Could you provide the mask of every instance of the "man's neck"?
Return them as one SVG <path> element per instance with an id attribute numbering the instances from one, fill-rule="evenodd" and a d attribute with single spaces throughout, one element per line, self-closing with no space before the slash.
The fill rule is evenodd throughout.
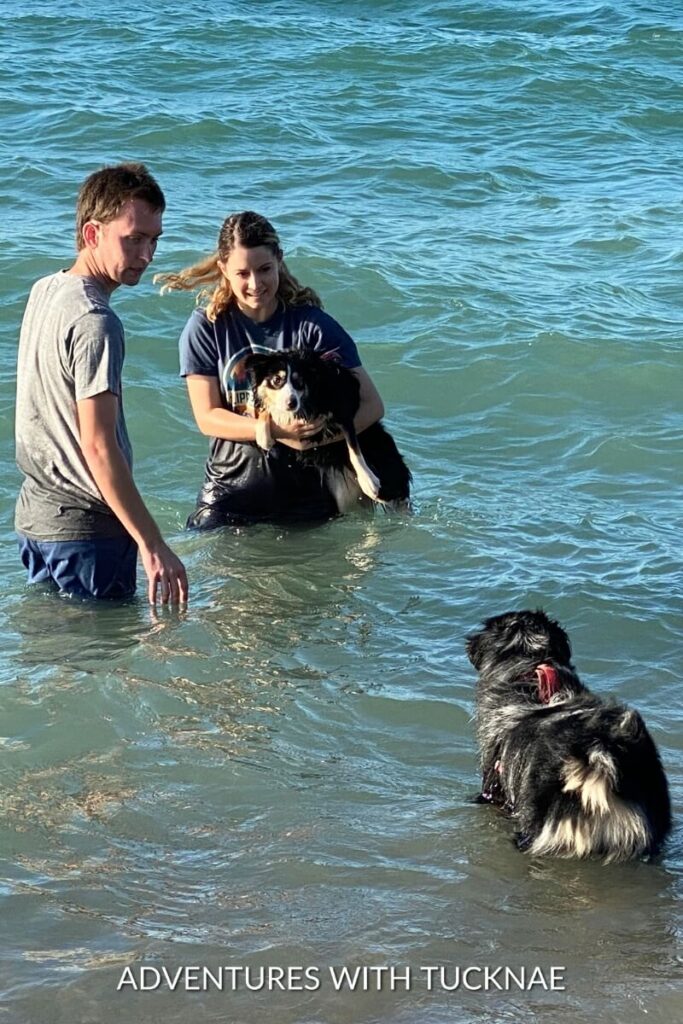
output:
<path id="1" fill-rule="evenodd" d="M 79 252 L 75 262 L 66 273 L 94 279 L 105 292 L 110 296 L 118 286 L 118 283 L 113 281 L 99 270 L 92 259 L 88 249 L 84 249 Z"/>

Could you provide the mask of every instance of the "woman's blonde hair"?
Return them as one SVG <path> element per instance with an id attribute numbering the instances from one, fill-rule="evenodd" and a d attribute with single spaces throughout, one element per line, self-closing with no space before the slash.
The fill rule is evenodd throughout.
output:
<path id="1" fill-rule="evenodd" d="M 161 292 L 176 290 L 200 290 L 197 297 L 198 304 L 206 300 L 206 315 L 212 323 L 234 300 L 233 291 L 220 269 L 218 261 L 225 262 L 237 244 L 248 249 L 263 246 L 270 249 L 279 263 L 279 283 L 277 295 L 286 305 L 311 305 L 322 308 L 322 302 L 314 290 L 301 285 L 286 267 L 278 235 L 269 220 L 251 210 L 230 215 L 224 222 L 219 234 L 217 251 L 195 264 L 176 273 L 157 274 L 153 281 L 162 283 Z"/>

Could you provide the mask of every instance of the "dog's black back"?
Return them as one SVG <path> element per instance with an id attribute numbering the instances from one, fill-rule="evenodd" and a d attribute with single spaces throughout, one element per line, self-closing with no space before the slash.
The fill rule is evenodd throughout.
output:
<path id="1" fill-rule="evenodd" d="M 513 814 L 519 823 L 517 845 L 534 853 L 550 853 L 562 856 L 599 856 L 612 861 L 657 853 L 671 826 L 668 786 L 655 745 L 639 713 L 613 700 L 603 701 L 584 686 L 572 665 L 569 639 L 560 625 L 540 611 L 508 612 L 486 620 L 481 630 L 467 638 L 466 650 L 479 675 L 476 697 L 476 717 L 482 769 L 482 801 L 497 804 Z M 547 692 L 543 692 L 543 681 L 553 681 Z"/>

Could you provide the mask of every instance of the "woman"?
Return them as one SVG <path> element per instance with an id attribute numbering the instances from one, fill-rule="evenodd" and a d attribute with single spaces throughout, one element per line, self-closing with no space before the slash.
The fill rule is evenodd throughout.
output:
<path id="1" fill-rule="evenodd" d="M 200 431 L 212 439 L 204 479 L 195 510 L 188 520 L 188 527 L 207 529 L 231 523 L 278 519 L 307 521 L 335 516 L 339 511 L 318 470 L 296 456 L 318 430 L 318 424 L 295 423 L 286 429 L 273 424 L 274 447 L 267 453 L 256 446 L 252 396 L 243 361 L 248 355 L 295 347 L 333 353 L 359 378 L 361 403 L 354 423 L 359 433 L 383 416 L 383 403 L 367 372 L 362 368 L 355 343 L 342 327 L 322 309 L 321 301 L 312 289 L 302 286 L 287 269 L 278 237 L 268 219 L 248 210 L 228 217 L 220 230 L 217 253 L 176 274 L 159 275 L 155 280 L 163 281 L 162 291 L 178 289 L 192 290 L 205 285 L 200 297 L 209 299 L 205 308 L 195 308 L 180 338 L 181 375 L 185 377 L 193 413 Z"/>

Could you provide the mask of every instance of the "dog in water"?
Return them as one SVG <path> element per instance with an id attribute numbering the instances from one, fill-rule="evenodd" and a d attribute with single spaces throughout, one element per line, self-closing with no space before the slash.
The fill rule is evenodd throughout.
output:
<path id="1" fill-rule="evenodd" d="M 476 693 L 476 726 L 481 758 L 482 792 L 477 801 L 495 804 L 511 814 L 517 823 L 516 846 L 533 854 L 566 857 L 599 857 L 609 862 L 656 855 L 672 826 L 667 781 L 654 743 L 639 713 L 613 700 L 604 701 L 583 686 L 572 664 L 569 639 L 561 626 L 542 611 L 512 611 L 485 620 L 482 629 L 466 638 L 466 651 L 479 676 Z"/>
<path id="2" fill-rule="evenodd" d="M 360 403 L 360 384 L 357 377 L 334 358 L 308 350 L 289 349 L 266 354 L 253 354 L 245 359 L 245 367 L 250 376 L 257 418 L 256 440 L 261 449 L 268 450 L 274 445 L 271 429 L 272 422 L 285 428 L 297 419 L 310 422 L 323 418 L 323 425 L 319 434 L 310 439 L 313 444 L 300 452 L 300 457 L 320 468 L 341 513 L 350 510 L 363 494 L 381 505 L 406 509 L 409 505 L 411 475 L 389 432 L 378 421 L 357 436 L 353 422 Z M 343 439 L 336 443 L 329 440 L 341 434 Z"/>

